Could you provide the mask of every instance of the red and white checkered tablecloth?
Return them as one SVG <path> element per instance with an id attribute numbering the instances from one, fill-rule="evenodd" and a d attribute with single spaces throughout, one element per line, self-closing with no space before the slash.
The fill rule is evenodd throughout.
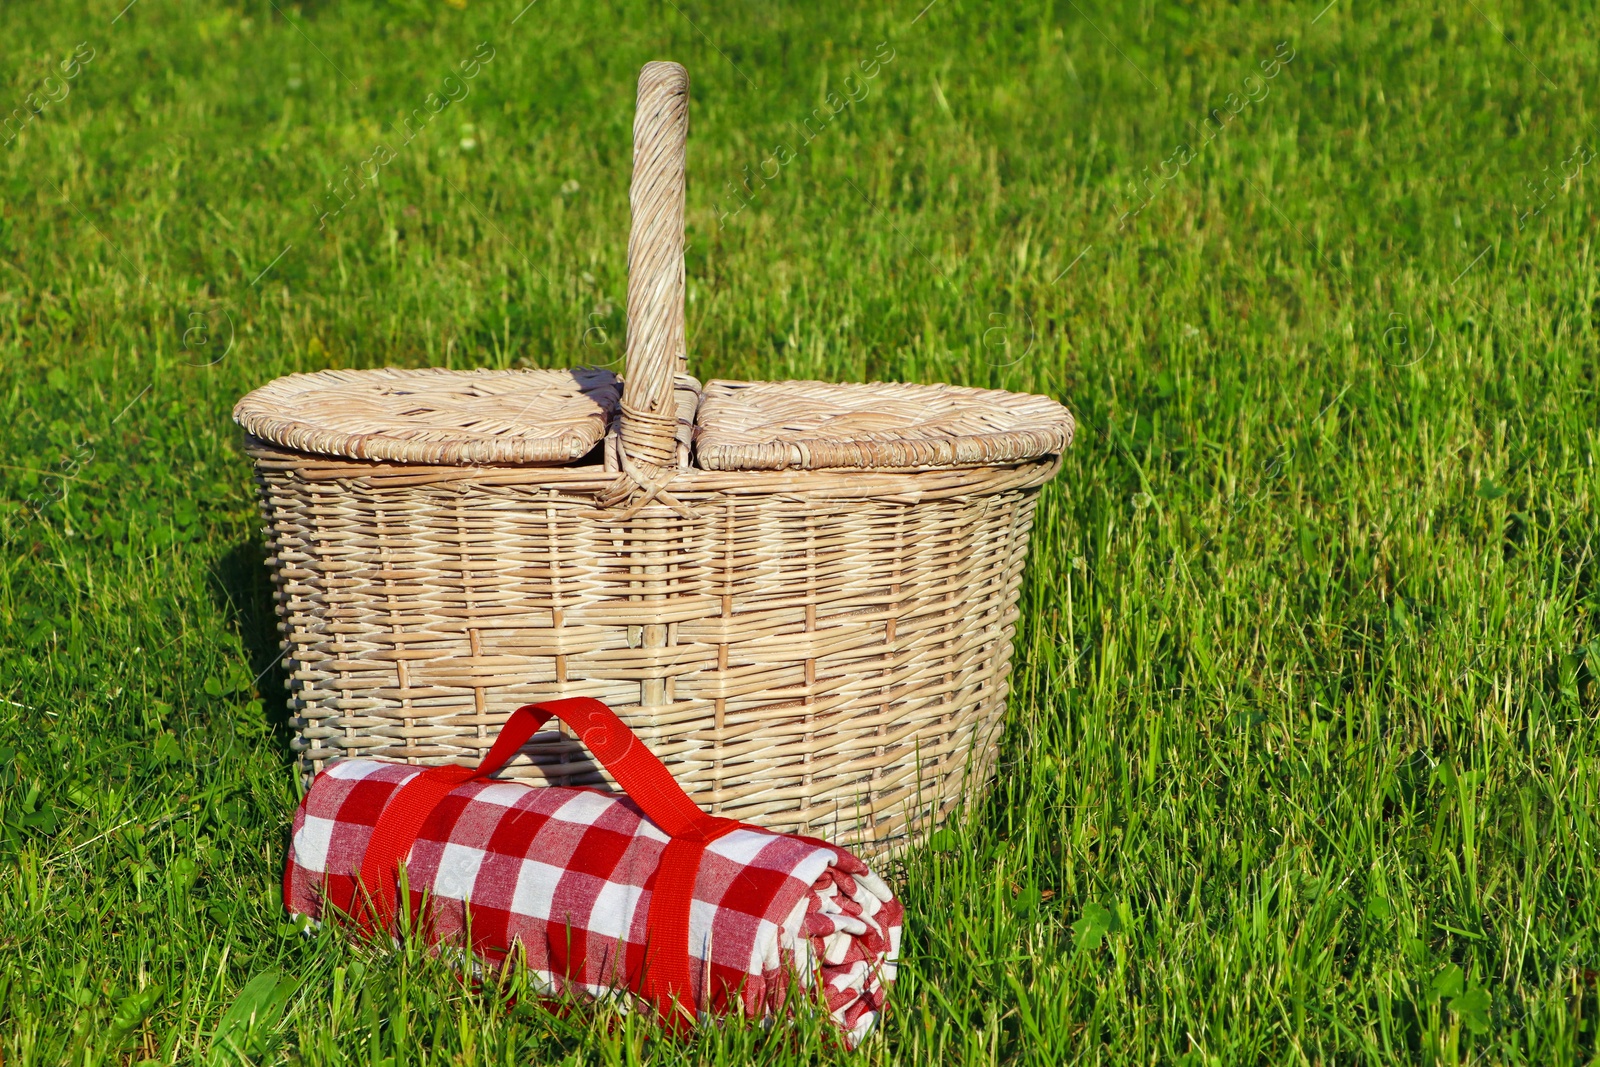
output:
<path id="1" fill-rule="evenodd" d="M 406 869 L 413 913 L 428 900 L 428 937 L 465 943 L 490 964 L 502 962 L 518 943 L 528 965 L 551 993 L 579 990 L 598 996 L 620 989 L 642 991 L 651 893 L 668 838 L 632 800 L 596 791 L 474 779 L 450 789 L 427 816 L 409 851 Z M 822 842 L 738 827 L 706 845 L 688 910 L 689 983 L 700 1015 L 733 1012 L 759 1018 L 783 1011 L 791 980 L 819 992 L 852 1047 L 867 1034 L 886 1001 L 897 958 L 904 910 L 885 884 L 851 853 Z M 348 915 L 358 914 L 357 884 L 373 828 L 396 793 L 420 774 L 420 768 L 353 758 L 333 765 L 318 776 L 294 817 L 292 849 L 284 884 L 286 905 L 294 913 L 322 919 L 331 908 Z"/>

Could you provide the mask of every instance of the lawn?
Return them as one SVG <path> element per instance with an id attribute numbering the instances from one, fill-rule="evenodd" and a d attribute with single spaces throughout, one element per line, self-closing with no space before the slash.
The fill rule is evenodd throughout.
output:
<path id="1" fill-rule="evenodd" d="M 448 0 L 331 3 L 94 0 L 0 5 L 0 141 L 0 1058 L 7 1067 L 112 1063 L 482 1064 L 634 1062 L 1578 1063 L 1600 1054 L 1600 625 L 1600 310 L 1592 113 L 1600 11 L 1573 1 L 1308 0 L 1296 4 L 1098 0 L 859 5 Z M 581 1009 L 550 1015 L 513 987 L 474 992 L 457 965 L 415 949 L 383 954 L 287 924 L 278 889 L 296 784 L 286 747 L 284 688 L 250 471 L 229 414 L 236 397 L 282 373 L 333 366 L 556 366 L 621 362 L 633 77 L 650 58 L 679 59 L 695 79 L 689 159 L 689 347 L 701 376 L 943 381 L 1050 393 L 1078 414 L 1079 438 L 1040 504 L 998 787 L 889 873 L 910 911 L 896 1009 L 860 1052 L 840 1058 L 812 1020 L 770 1032 L 735 1025 L 680 1043 Z"/>

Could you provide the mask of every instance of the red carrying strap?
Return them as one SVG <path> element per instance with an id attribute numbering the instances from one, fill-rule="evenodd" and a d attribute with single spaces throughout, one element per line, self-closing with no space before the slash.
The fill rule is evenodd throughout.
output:
<path id="1" fill-rule="evenodd" d="M 429 768 L 405 784 L 389 802 L 375 826 L 363 860 L 360 879 L 370 902 L 370 910 L 357 909 L 358 919 L 366 929 L 390 930 L 395 919 L 398 870 L 432 811 L 443 798 L 465 782 L 490 776 L 498 770 L 554 716 L 569 725 L 599 762 L 657 826 L 670 837 L 656 869 L 648 917 L 645 968 L 639 988 L 674 1026 L 694 1019 L 695 1006 L 690 979 L 689 918 L 700 861 L 708 844 L 741 825 L 738 821 L 707 815 L 691 800 L 664 766 L 605 703 L 592 698 L 574 697 L 527 705 L 514 711 L 478 768 L 451 767 Z"/>
<path id="2" fill-rule="evenodd" d="M 451 766 L 424 770 L 399 789 L 386 806 L 372 832 L 363 860 L 353 912 L 359 924 L 369 932 L 391 930 L 396 914 L 398 867 L 409 855 L 412 846 L 427 819 L 439 802 L 455 788 L 476 776 L 476 769 Z"/>

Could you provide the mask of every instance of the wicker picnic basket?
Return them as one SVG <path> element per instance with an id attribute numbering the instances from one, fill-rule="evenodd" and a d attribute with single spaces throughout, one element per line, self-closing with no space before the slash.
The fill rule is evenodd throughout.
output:
<path id="1" fill-rule="evenodd" d="M 688 77 L 676 63 L 648 63 L 638 81 L 625 371 L 371 370 L 289 375 L 250 393 L 235 408 L 261 489 L 301 770 L 353 755 L 429 764 L 477 762 L 515 707 L 553 696 L 593 696 L 611 705 L 707 810 L 781 831 L 814 834 L 877 856 L 893 851 L 990 779 L 1005 700 L 1018 594 L 1038 488 L 1054 474 L 1072 434 L 1071 415 L 1051 399 L 992 390 L 901 384 L 695 382 L 685 368 L 683 230 Z M 562 784 L 606 783 L 575 738 L 542 733 L 504 773 Z"/>

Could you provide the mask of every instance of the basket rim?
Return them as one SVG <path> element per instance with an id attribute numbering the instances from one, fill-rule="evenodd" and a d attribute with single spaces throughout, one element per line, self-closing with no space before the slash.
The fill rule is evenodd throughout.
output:
<path id="1" fill-rule="evenodd" d="M 723 502 L 770 497 L 812 501 L 879 500 L 911 505 L 958 497 L 979 497 L 1015 489 L 1032 489 L 1052 480 L 1063 466 L 1061 454 L 1047 454 L 1010 462 L 937 467 L 711 470 L 696 467 L 678 471 L 670 486 L 676 496 L 694 506 L 713 496 Z M 580 465 L 504 464 L 425 464 L 316 454 L 283 446 L 246 433 L 242 447 L 260 474 L 287 475 L 301 481 L 363 487 L 363 491 L 440 488 L 454 493 L 468 489 L 525 503 L 530 489 L 554 499 L 594 504 L 596 519 L 617 518 L 621 512 L 595 503 L 595 498 L 614 483 L 617 475 L 598 463 Z M 674 509 L 657 501 L 640 514 L 671 514 Z"/>

